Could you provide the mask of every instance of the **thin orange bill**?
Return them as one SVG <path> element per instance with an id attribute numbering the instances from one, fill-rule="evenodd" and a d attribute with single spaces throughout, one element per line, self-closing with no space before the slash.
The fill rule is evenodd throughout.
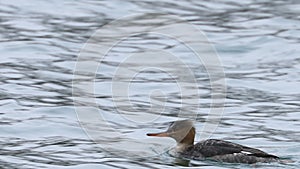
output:
<path id="1" fill-rule="evenodd" d="M 147 133 L 147 136 L 151 136 L 162 137 L 167 137 L 170 135 L 166 132 L 163 132 L 159 133 Z"/>

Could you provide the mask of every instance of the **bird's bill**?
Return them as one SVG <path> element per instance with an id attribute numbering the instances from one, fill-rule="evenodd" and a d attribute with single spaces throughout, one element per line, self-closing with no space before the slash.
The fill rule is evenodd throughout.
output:
<path id="1" fill-rule="evenodd" d="M 147 133 L 147 136 L 151 136 L 160 137 L 169 137 L 169 133 L 165 132 L 160 132 L 162 133 Z"/>

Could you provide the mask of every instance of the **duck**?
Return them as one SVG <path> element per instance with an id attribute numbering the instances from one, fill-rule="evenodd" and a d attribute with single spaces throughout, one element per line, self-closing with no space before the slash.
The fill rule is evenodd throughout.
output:
<path id="1" fill-rule="evenodd" d="M 261 150 L 254 148 L 227 141 L 216 139 L 212 139 L 204 140 L 194 144 L 194 142 L 196 131 L 192 120 L 178 120 L 180 121 L 171 122 L 168 129 L 164 132 L 156 133 L 147 133 L 147 136 L 160 137 L 169 137 L 174 138 L 177 144 L 174 150 L 175 150 L 176 156 L 182 158 L 186 159 L 199 160 L 211 160 L 219 162 L 234 163 L 241 163 L 252 164 L 261 162 L 262 163 L 267 163 L 279 161 L 279 157 L 265 152 Z"/>

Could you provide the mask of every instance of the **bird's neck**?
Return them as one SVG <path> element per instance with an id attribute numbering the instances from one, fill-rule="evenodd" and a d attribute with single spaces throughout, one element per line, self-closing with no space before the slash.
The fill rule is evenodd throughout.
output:
<path id="1" fill-rule="evenodd" d="M 176 152 L 180 153 L 185 151 L 186 150 L 191 146 L 193 146 L 193 144 L 191 145 L 192 144 L 178 143 L 175 150 L 176 150 Z"/>
<path id="2" fill-rule="evenodd" d="M 185 151 L 188 147 L 193 146 L 194 142 L 195 132 L 195 128 L 193 127 L 185 137 L 178 143 L 177 142 L 176 150 L 177 152 L 181 152 Z"/>

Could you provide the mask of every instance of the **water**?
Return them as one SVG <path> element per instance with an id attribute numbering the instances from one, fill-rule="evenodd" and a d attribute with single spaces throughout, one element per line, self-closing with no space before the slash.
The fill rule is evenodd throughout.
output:
<path id="1" fill-rule="evenodd" d="M 0 40 L 1 44 L 0 77 L 0 126 L 0 168 L 149 168 L 177 168 L 181 166 L 192 166 L 203 168 L 299 168 L 300 162 L 300 117 L 299 113 L 300 99 L 299 87 L 300 83 L 300 59 L 299 55 L 300 29 L 300 3 L 295 0 L 258 1 L 250 0 L 240 2 L 232 1 L 193 1 L 179 2 L 168 0 L 156 2 L 146 1 L 40 1 L 33 3 L 3 0 L 0 3 Z M 197 80 L 200 96 L 200 107 L 195 125 L 198 130 L 197 140 L 210 107 L 211 97 L 209 78 L 203 67 L 198 67 L 195 57 L 175 41 L 155 35 L 146 35 L 130 39 L 117 47 L 110 57 L 107 57 L 97 71 L 95 82 L 95 95 L 99 110 L 115 129 L 126 135 L 126 139 L 122 143 L 133 148 L 147 141 L 148 145 L 140 148 L 136 155 L 148 154 L 155 155 L 147 158 L 133 158 L 116 155 L 102 149 L 89 138 L 79 124 L 73 103 L 72 88 L 73 73 L 79 52 L 91 35 L 98 29 L 115 19 L 135 13 L 145 14 L 149 12 L 160 12 L 177 15 L 204 31 L 217 50 L 221 59 L 226 77 L 227 95 L 223 117 L 212 138 L 219 138 L 259 148 L 271 153 L 295 161 L 289 164 L 281 164 L 233 165 L 216 163 L 208 161 L 184 161 L 171 157 L 166 153 L 156 155 L 149 147 L 174 145 L 173 140 L 165 139 L 163 143 L 147 138 L 144 134 L 150 131 L 162 131 L 166 126 L 164 122 L 176 120 L 180 109 L 188 114 L 197 109 L 192 105 L 181 108 L 180 91 L 174 80 L 162 72 L 155 70 L 140 73 L 129 88 L 131 101 L 136 111 L 130 116 L 122 116 L 116 112 L 109 88 L 112 72 L 124 58 L 124 55 L 148 47 L 155 49 L 166 49 L 175 53 L 192 66 Z M 166 110 L 150 114 L 152 100 L 156 105 L 166 101 Z M 131 120 L 144 111 L 147 116 L 145 123 L 137 123 Z M 163 90 L 165 98 L 159 92 L 149 97 L 149 92 L 154 89 Z M 82 75 L 81 79 L 89 79 L 87 75 Z M 132 110 L 125 105 L 124 110 Z M 159 118 L 153 115 L 159 114 Z"/>

